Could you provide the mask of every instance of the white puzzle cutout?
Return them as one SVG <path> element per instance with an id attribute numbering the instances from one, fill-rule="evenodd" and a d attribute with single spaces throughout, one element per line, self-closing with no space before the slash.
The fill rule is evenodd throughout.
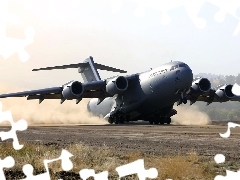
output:
<path id="1" fill-rule="evenodd" d="M 4 168 L 10 168 L 14 166 L 15 164 L 15 160 L 10 156 L 6 157 L 6 158 L 2 160 L 1 158 L 0 161 L 0 178 L 1 180 L 5 180 L 6 179 L 5 176 L 3 169 Z"/>
<path id="2" fill-rule="evenodd" d="M 144 164 L 144 159 L 140 159 L 133 162 L 116 168 L 117 173 L 118 171 L 119 179 L 126 176 L 134 174 L 138 174 L 137 175 L 139 179 L 140 180 L 145 180 L 147 178 L 152 178 L 150 179 L 157 178 L 158 174 L 158 172 L 156 168 L 151 168 L 147 170 L 145 169 Z"/>
<path id="3" fill-rule="evenodd" d="M 11 125 L 11 130 L 7 132 L 1 131 L 0 133 L 0 137 L 2 141 L 9 139 L 13 139 L 13 147 L 15 150 L 19 150 L 24 147 L 22 146 L 24 145 L 20 145 L 19 142 L 16 132 L 17 131 L 22 131 L 26 130 L 28 126 L 27 122 L 23 119 L 19 120 L 16 122 L 13 121 L 12 115 L 10 111 L 8 111 L 2 112 L 2 104 L 0 101 L 0 123 L 2 123 L 4 121 L 8 121 Z"/>
<path id="4" fill-rule="evenodd" d="M 62 168 L 64 171 L 68 171 L 72 169 L 73 167 L 73 165 L 70 159 L 73 155 L 69 152 L 66 150 L 62 149 L 61 155 L 58 158 L 49 160 L 44 160 L 44 166 L 46 170 L 46 172 L 41 174 L 35 175 L 33 175 L 33 170 L 34 170 L 33 166 L 29 164 L 25 164 L 22 169 L 24 174 L 27 176 L 25 179 L 21 179 L 24 180 L 50 180 L 50 174 L 48 166 L 48 164 L 53 162 L 61 160 L 61 164 Z"/>

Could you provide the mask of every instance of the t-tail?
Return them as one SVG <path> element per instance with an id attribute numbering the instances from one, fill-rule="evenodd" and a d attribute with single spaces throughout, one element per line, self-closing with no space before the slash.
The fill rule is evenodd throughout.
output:
<path id="1" fill-rule="evenodd" d="M 94 62 L 93 57 L 90 56 L 90 57 L 86 59 L 83 63 L 73 64 L 58 66 L 41 68 L 37 69 L 33 69 L 32 71 L 46 70 L 61 69 L 74 68 L 78 68 L 78 72 L 81 73 L 82 77 L 84 81 L 85 82 L 100 81 L 101 79 L 99 74 L 97 70 L 97 69 L 111 71 L 113 72 L 126 73 L 127 71 L 122 70 L 104 65 L 100 64 Z"/>

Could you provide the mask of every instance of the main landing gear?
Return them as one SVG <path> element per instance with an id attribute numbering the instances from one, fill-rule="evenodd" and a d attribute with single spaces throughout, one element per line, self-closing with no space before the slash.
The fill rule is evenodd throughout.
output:
<path id="1" fill-rule="evenodd" d="M 150 124 L 155 124 L 155 125 L 159 124 L 163 125 L 164 124 L 170 124 L 171 122 L 171 118 L 169 117 L 160 117 L 158 118 L 150 118 L 149 121 Z"/>
<path id="2" fill-rule="evenodd" d="M 116 124 L 124 124 L 124 122 L 129 122 L 130 118 L 130 116 L 129 115 L 123 116 L 125 115 L 116 115 L 114 116 L 110 116 L 108 120 L 109 123 L 111 124 L 115 123 Z"/>

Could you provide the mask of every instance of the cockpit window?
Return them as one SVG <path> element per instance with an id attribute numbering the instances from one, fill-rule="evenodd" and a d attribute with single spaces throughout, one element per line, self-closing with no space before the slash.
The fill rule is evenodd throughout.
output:
<path id="1" fill-rule="evenodd" d="M 171 71 L 178 68 L 178 65 L 174 65 L 176 66 L 172 66 L 170 70 Z"/>
<path id="2" fill-rule="evenodd" d="M 184 64 L 179 64 L 179 67 L 186 67 L 186 65 Z"/>
<path id="3" fill-rule="evenodd" d="M 179 67 L 188 67 L 188 65 L 184 63 L 180 64 L 179 63 Z"/>

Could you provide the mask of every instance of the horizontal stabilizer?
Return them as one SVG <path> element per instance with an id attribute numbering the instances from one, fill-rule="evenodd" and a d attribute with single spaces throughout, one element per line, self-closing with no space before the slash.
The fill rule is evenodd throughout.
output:
<path id="1" fill-rule="evenodd" d="M 34 71 L 47 70 L 60 69 L 75 68 L 81 67 L 82 68 L 83 68 L 87 65 L 84 63 L 79 63 L 77 64 L 73 64 L 58 66 L 48 67 L 36 69 L 31 70 Z"/>
<path id="2" fill-rule="evenodd" d="M 76 68 L 78 68 L 78 72 L 81 73 L 82 77 L 84 81 L 85 82 L 100 81 L 101 79 L 97 70 L 97 69 L 110 71 L 115 72 L 124 73 L 128 72 L 120 69 L 119 69 L 96 63 L 93 61 L 93 57 L 90 56 L 90 57 L 85 60 L 84 61 L 83 63 L 73 64 L 58 66 L 48 67 L 36 69 L 31 70 L 33 71 L 48 70 L 59 69 Z"/>
<path id="3" fill-rule="evenodd" d="M 127 73 L 127 71 L 122 70 L 115 68 L 107 66 L 100 64 L 95 63 L 95 66 L 97 69 L 110 71 L 115 72 L 123 73 Z"/>
<path id="4" fill-rule="evenodd" d="M 31 70 L 33 71 L 47 70 L 60 69 L 75 68 L 84 68 L 88 66 L 88 64 L 86 63 L 80 63 L 76 64 L 72 64 L 59 66 L 48 67 L 36 69 Z M 128 72 L 120 69 L 119 69 L 107 66 L 100 64 L 94 63 L 94 64 L 97 69 L 110 71 L 114 72 L 125 73 Z"/>

